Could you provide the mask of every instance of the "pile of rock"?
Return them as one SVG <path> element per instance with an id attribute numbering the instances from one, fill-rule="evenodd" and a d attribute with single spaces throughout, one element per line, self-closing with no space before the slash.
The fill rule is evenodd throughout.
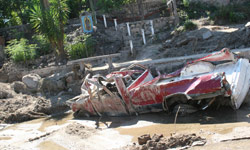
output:
<path id="1" fill-rule="evenodd" d="M 206 141 L 206 139 L 200 137 L 195 134 L 175 134 L 170 136 L 172 137 L 164 137 L 161 133 L 161 135 L 154 134 L 151 138 L 150 134 L 146 134 L 139 137 L 138 138 L 138 144 L 140 145 L 134 145 L 129 147 L 128 149 L 133 150 L 162 150 L 174 148 L 186 148 L 194 146 L 200 146 L 205 145 Z"/>

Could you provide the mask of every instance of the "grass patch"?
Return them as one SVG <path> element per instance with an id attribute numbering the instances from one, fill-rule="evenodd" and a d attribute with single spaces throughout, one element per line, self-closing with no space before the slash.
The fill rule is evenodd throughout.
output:
<path id="1" fill-rule="evenodd" d="M 37 45 L 35 44 L 29 44 L 28 40 L 23 38 L 22 38 L 19 40 L 15 39 L 8 42 L 9 44 L 8 46 L 7 44 L 6 51 L 7 53 L 14 62 L 18 62 L 30 60 L 35 58 L 36 57 L 36 53 Z"/>

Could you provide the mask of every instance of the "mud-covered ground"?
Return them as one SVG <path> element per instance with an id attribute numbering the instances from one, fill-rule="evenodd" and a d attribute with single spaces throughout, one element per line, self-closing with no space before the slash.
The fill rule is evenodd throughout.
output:
<path id="1" fill-rule="evenodd" d="M 184 116 L 178 116 L 176 125 L 174 123 L 175 114 L 158 113 L 142 114 L 138 116 L 122 117 L 102 117 L 80 118 L 76 119 L 70 112 L 59 115 L 37 119 L 30 121 L 11 125 L 7 124 L 0 124 L 0 149 L 53 149 L 73 150 L 82 149 L 97 150 L 101 149 L 108 150 L 112 149 L 117 150 L 130 149 L 130 150 L 143 148 L 143 145 L 138 145 L 138 137 L 146 134 L 150 134 L 151 138 L 155 140 L 154 134 L 165 136 L 162 139 L 161 143 L 168 143 L 172 136 L 172 141 L 176 141 L 180 144 L 179 148 L 188 147 L 196 141 L 197 146 L 191 146 L 190 149 L 215 149 L 224 150 L 232 148 L 233 149 L 246 150 L 246 145 L 250 146 L 250 123 L 250 104 L 244 104 L 241 109 L 235 111 L 230 108 L 221 108 L 217 110 L 210 108 L 209 110 L 196 112 L 196 113 Z M 201 141 L 205 141 L 205 146 L 199 146 Z M 147 145 L 155 144 L 153 140 Z M 192 143 L 187 139 L 193 139 Z M 184 144 L 179 143 L 184 140 Z"/>
<path id="2" fill-rule="evenodd" d="M 2 83 L 0 83 L 0 123 L 13 123 L 27 121 L 33 119 L 40 118 L 49 115 L 51 111 L 50 110 L 51 105 L 50 101 L 41 97 L 37 97 L 29 95 L 23 94 L 19 94 L 17 93 L 12 89 L 10 84 Z"/>

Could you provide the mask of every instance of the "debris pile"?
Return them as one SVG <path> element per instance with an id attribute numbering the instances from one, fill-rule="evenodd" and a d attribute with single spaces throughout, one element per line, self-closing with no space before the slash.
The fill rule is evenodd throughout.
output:
<path id="1" fill-rule="evenodd" d="M 163 150 L 173 148 L 178 148 L 183 149 L 188 148 L 194 146 L 202 146 L 206 144 L 206 139 L 200 137 L 195 134 L 174 134 L 169 137 L 164 137 L 161 133 L 161 135 L 154 134 L 151 139 L 150 134 L 146 134 L 139 137 L 138 138 L 138 144 L 140 145 L 135 145 L 127 147 L 127 149 L 134 150 L 157 150 Z"/>
<path id="2" fill-rule="evenodd" d="M 244 25 L 228 27 L 229 26 L 204 26 L 197 30 L 190 31 L 178 33 L 177 31 L 174 31 L 171 39 L 167 39 L 163 45 L 163 47 L 162 52 L 158 55 L 158 59 L 160 57 L 174 57 L 188 55 L 204 53 L 212 52 L 225 47 L 232 49 L 243 48 L 249 47 L 250 45 L 249 40 L 248 40 L 250 36 L 250 29 L 249 31 L 250 26 L 249 23 L 245 25 Z"/>
<path id="3" fill-rule="evenodd" d="M 47 115 L 50 114 L 50 109 L 51 105 L 50 101 L 40 97 L 34 97 L 30 95 L 22 94 L 18 94 L 14 92 L 9 84 L 0 83 L 0 123 L 10 123 L 21 122 L 33 119 L 42 117 Z"/>

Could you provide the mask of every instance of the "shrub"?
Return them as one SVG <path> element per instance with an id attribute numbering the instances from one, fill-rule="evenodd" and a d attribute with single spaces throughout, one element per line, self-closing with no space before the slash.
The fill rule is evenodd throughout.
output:
<path id="1" fill-rule="evenodd" d="M 189 5 L 189 0 L 183 0 L 183 5 L 186 7 L 190 6 Z"/>
<path id="2" fill-rule="evenodd" d="M 247 3 L 242 5 L 240 4 L 233 4 L 226 6 L 222 6 L 217 9 L 210 17 L 210 19 L 215 20 L 216 22 L 220 21 L 232 23 L 238 23 L 248 19 L 250 13 L 249 12 L 250 7 L 250 3 Z"/>
<path id="3" fill-rule="evenodd" d="M 97 7 L 101 9 L 103 12 L 108 13 L 114 10 L 120 9 L 123 5 L 135 2 L 135 0 L 98 0 L 97 5 Z"/>
<path id="4" fill-rule="evenodd" d="M 39 57 L 40 56 L 52 53 L 53 51 L 53 50 L 48 40 L 42 35 L 34 35 L 33 37 L 32 35 L 32 40 L 34 44 L 35 42 L 38 46 L 37 51 L 36 49 L 36 53 Z"/>
<path id="5" fill-rule="evenodd" d="M 30 60 L 35 58 L 36 54 L 37 45 L 35 44 L 29 44 L 27 39 L 22 38 L 19 40 L 16 39 L 9 41 L 9 45 L 6 47 L 6 51 L 8 55 L 9 54 L 11 59 L 16 62 L 25 61 Z"/>
<path id="6" fill-rule="evenodd" d="M 74 44 L 68 45 L 66 48 L 67 52 L 71 59 L 76 59 L 85 58 L 93 55 L 94 51 L 94 46 L 96 42 L 92 37 L 88 35 L 89 36 L 85 36 L 84 35 L 84 40 L 81 40 L 83 37 L 79 37 L 79 41 L 78 41 Z"/>
<path id="7" fill-rule="evenodd" d="M 197 25 L 191 21 L 190 20 L 186 20 L 184 24 L 184 30 L 193 30 L 197 28 Z"/>

